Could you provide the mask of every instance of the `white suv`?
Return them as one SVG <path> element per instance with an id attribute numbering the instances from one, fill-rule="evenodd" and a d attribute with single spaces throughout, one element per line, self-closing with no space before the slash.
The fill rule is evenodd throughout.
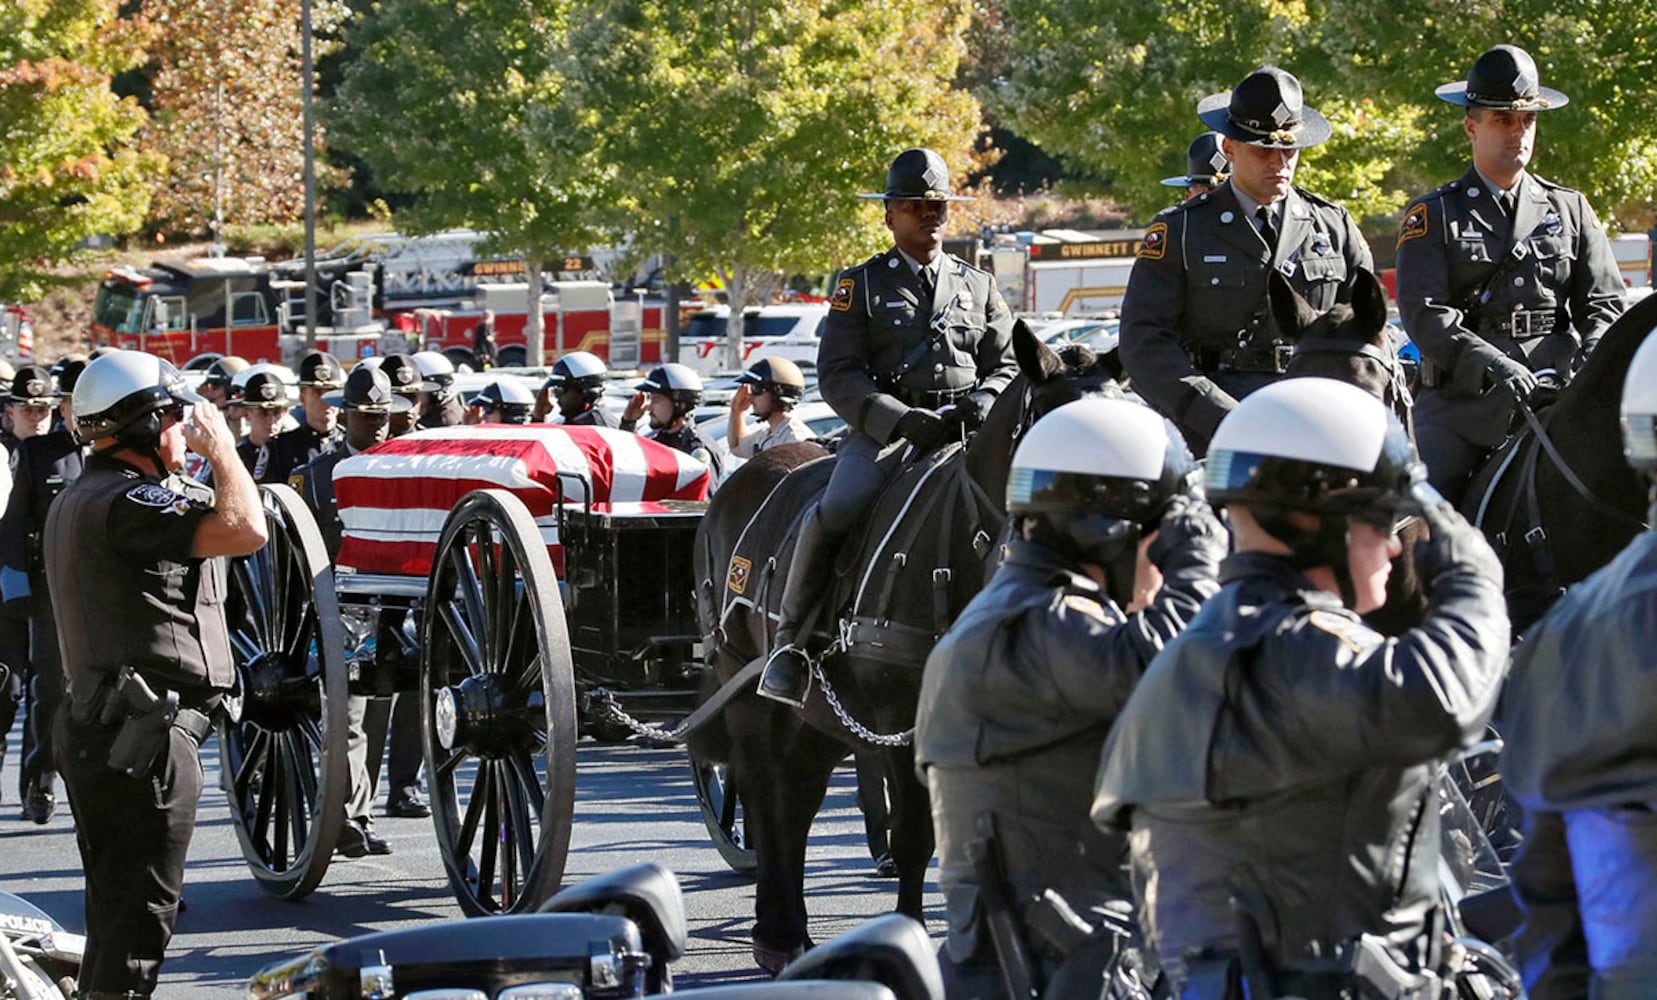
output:
<path id="1" fill-rule="evenodd" d="M 750 308 L 744 314 L 743 369 L 766 357 L 783 357 L 805 368 L 815 367 L 822 326 L 828 311 L 827 304 L 795 304 Z M 703 375 L 730 370 L 725 351 L 729 307 L 721 305 L 695 314 L 681 335 L 678 360 Z"/>

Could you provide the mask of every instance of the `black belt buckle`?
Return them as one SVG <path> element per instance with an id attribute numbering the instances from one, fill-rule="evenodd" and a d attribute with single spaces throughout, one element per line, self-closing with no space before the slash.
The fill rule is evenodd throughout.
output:
<path id="1" fill-rule="evenodd" d="M 1271 345 L 1274 372 L 1281 374 L 1286 373 L 1288 367 L 1293 358 L 1295 351 L 1295 346 L 1291 344 L 1279 344 Z"/>

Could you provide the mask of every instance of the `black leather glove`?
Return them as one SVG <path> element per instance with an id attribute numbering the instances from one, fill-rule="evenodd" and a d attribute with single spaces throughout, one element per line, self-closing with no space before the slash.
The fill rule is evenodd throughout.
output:
<path id="1" fill-rule="evenodd" d="M 1495 358 L 1486 369 L 1486 377 L 1494 390 L 1505 392 L 1521 405 L 1527 402 L 1537 387 L 1538 380 L 1534 373 L 1522 363 L 1503 355 Z"/>
<path id="2" fill-rule="evenodd" d="M 919 407 L 911 409 L 900 418 L 896 426 L 897 435 L 907 440 L 918 450 L 924 452 L 932 450 L 944 441 L 949 431 L 949 423 L 933 411 Z"/>
<path id="3" fill-rule="evenodd" d="M 947 419 L 969 431 L 976 430 L 982 423 L 995 401 L 995 394 L 982 390 L 968 394 L 940 413 Z"/>
<path id="4" fill-rule="evenodd" d="M 1453 571 L 1467 572 L 1491 580 L 1500 588 L 1504 578 L 1501 563 L 1481 532 L 1473 526 L 1452 506 L 1445 501 L 1422 507 L 1422 516 L 1429 528 L 1430 536 L 1416 543 L 1415 558 L 1418 575 L 1430 588 L 1440 575 Z"/>
<path id="5" fill-rule="evenodd" d="M 1212 558 L 1217 561 L 1226 555 L 1229 547 L 1229 534 L 1211 507 L 1204 500 L 1177 496 L 1162 518 L 1146 554 L 1149 561 L 1160 569 L 1166 570 L 1170 558 L 1188 549 L 1210 549 Z"/>

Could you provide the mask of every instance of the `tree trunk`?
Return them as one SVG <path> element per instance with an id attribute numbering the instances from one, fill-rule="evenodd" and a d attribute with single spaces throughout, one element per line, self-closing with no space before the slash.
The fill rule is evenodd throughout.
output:
<path id="1" fill-rule="evenodd" d="M 528 303 L 526 314 L 525 331 L 527 352 L 526 363 L 528 367 L 543 367 L 546 362 L 544 351 L 544 315 L 541 307 L 542 293 L 542 268 L 539 261 L 526 255 L 525 264 Z"/>
<path id="2" fill-rule="evenodd" d="M 728 317 L 726 355 L 728 369 L 741 371 L 743 360 L 744 313 L 747 297 L 748 270 L 743 264 L 736 264 L 731 270 L 725 280 L 730 312 Z"/>

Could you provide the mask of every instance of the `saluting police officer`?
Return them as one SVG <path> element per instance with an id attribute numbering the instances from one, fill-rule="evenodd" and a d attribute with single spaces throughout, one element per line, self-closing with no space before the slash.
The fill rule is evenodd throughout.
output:
<path id="1" fill-rule="evenodd" d="M 1005 504 L 1016 525 L 1005 561 L 935 647 L 926 663 L 916 718 L 916 763 L 930 787 L 949 937 L 942 954 L 948 996 L 955 999 L 1004 996 L 990 929 L 998 916 L 1012 918 L 1047 996 L 1100 996 L 1100 967 L 1111 958 L 1115 935 L 1101 932 L 1085 944 L 1043 941 L 1031 901 L 1052 889 L 1088 921 L 1114 902 L 1128 924 L 1132 892 L 1124 871 L 1126 838 L 1091 827 L 1088 816 L 1099 755 L 1110 725 L 1154 655 L 1195 616 L 1203 601 L 1218 590 L 1218 567 L 1228 548 L 1225 529 L 1204 503 L 1190 499 L 1196 464 L 1170 423 L 1147 407 L 1120 399 L 1085 399 L 1057 408 L 1034 424 L 1013 456 Z M 997 858 L 999 873 L 974 864 L 976 840 Z"/>
<path id="2" fill-rule="evenodd" d="M 1182 176 L 1164 178 L 1159 182 L 1164 186 L 1183 188 L 1186 200 L 1208 193 L 1222 185 L 1229 176 L 1230 168 L 1224 151 L 1221 147 L 1221 135 L 1217 132 L 1209 131 L 1201 134 L 1188 146 L 1187 159 L 1187 173 Z"/>
<path id="3" fill-rule="evenodd" d="M 821 337 L 817 366 L 821 395 L 851 428 L 837 452 L 830 483 L 801 531 L 787 576 L 772 653 L 759 684 L 760 695 L 801 707 L 810 688 L 809 658 L 798 630 L 807 612 L 819 602 L 831 577 L 829 562 L 844 536 L 871 508 L 886 480 L 876 458 L 906 441 L 924 453 L 964 428 L 973 429 L 1017 372 L 1011 341 L 1013 318 L 989 274 L 941 250 L 949 203 L 971 199 L 951 194 L 948 166 L 937 152 L 917 147 L 898 154 L 889 168 L 886 191 L 859 197 L 882 200 L 895 247 L 843 273 L 837 281 Z"/>
<path id="4" fill-rule="evenodd" d="M 1103 826 L 1129 827 L 1141 927 L 1158 952 L 1173 995 L 1196 1000 L 1238 1000 L 1242 997 L 1437 997 L 1439 816 L 1435 766 L 1448 752 L 1481 739 L 1496 702 L 1510 639 L 1499 564 L 1480 533 L 1440 500 L 1424 507 L 1433 536 L 1416 550 L 1416 566 L 1429 591 L 1423 624 L 1395 639 L 1376 634 L 1359 617 L 1384 604 L 1399 517 L 1422 507 L 1421 470 L 1402 427 L 1376 398 L 1344 381 L 1295 377 L 1266 386 L 1240 402 L 1218 428 L 1206 466 L 1207 496 L 1227 510 L 1236 553 L 1221 565 L 1221 590 L 1151 664 L 1111 730 L 1100 768 L 1092 817 Z"/>
<path id="5" fill-rule="evenodd" d="M 633 432 L 639 419 L 646 414 L 651 439 L 674 449 L 690 455 L 709 467 L 711 482 L 717 484 L 721 474 L 721 463 L 716 446 L 697 426 L 691 415 L 702 399 L 703 385 L 699 376 L 687 366 L 676 363 L 668 363 L 654 369 L 638 384 L 637 391 L 629 401 L 620 419 L 620 429 Z"/>
<path id="6" fill-rule="evenodd" d="M 22 818 L 40 825 L 47 823 L 55 812 L 57 770 L 52 751 L 53 722 L 63 696 L 64 684 L 58 636 L 45 574 L 45 555 L 42 547 L 46 516 L 54 499 L 77 480 L 85 463 L 83 448 L 73 435 L 72 392 L 87 362 L 82 357 L 56 365 L 59 420 L 51 431 L 18 443 L 12 490 L 0 523 L 0 590 L 6 603 L 26 607 L 29 624 L 29 679 L 26 690 L 22 770 Z"/>
<path id="7" fill-rule="evenodd" d="M 198 749 L 235 678 L 225 613 L 223 572 L 213 557 L 249 555 L 266 541 L 265 518 L 255 485 L 240 462 L 221 413 L 187 387 L 173 366 L 149 354 L 115 350 L 89 363 L 73 392 L 73 413 L 79 437 L 93 448 L 81 477 L 52 504 L 46 519 L 46 572 L 59 629 L 69 699 L 56 724 L 56 756 L 74 813 L 77 843 L 85 871 L 87 943 L 79 977 L 80 997 L 94 1000 L 151 995 L 175 921 L 202 780 Z M 187 448 L 209 459 L 218 488 L 216 498 L 201 498 L 206 489 L 179 476 Z"/>
<path id="8" fill-rule="evenodd" d="M 334 488 L 334 470 L 340 461 L 388 439 L 388 419 L 393 412 L 406 412 L 412 407 L 408 399 L 392 391 L 389 378 L 378 368 L 359 364 L 345 381 L 342 391 L 323 396 L 326 404 L 344 413 L 344 439 L 340 447 L 323 453 L 295 471 L 288 481 L 315 513 L 331 562 L 336 562 L 344 533 Z M 347 743 L 351 774 L 351 792 L 336 852 L 352 859 L 369 854 L 383 855 L 392 853 L 391 845 L 372 831 L 372 810 L 376 783 L 369 770 L 368 697 L 351 696 L 348 712 Z M 376 713 L 375 728 L 384 731 L 385 712 Z"/>
<path id="9" fill-rule="evenodd" d="M 268 481 L 285 482 L 292 472 L 322 454 L 333 451 L 343 441 L 343 433 L 338 426 L 338 410 L 327 402 L 326 394 L 342 388 L 345 382 L 345 374 L 338 361 L 330 353 L 318 351 L 309 354 L 302 360 L 299 371 L 300 400 L 304 421 L 300 426 L 278 433 L 270 443 L 269 464 L 267 470 Z"/>
<path id="10" fill-rule="evenodd" d="M 1657 530 L 1638 534 L 1614 560 L 1567 592 L 1517 647 L 1500 712 L 1504 749 L 1500 768 L 1505 785 L 1525 808 L 1525 838 L 1510 873 L 1527 915 L 1515 947 L 1529 996 L 1538 1000 L 1591 997 L 1601 1000 L 1650 997 L 1657 982 L 1657 816 L 1657 681 L 1651 651 L 1657 647 Z M 1626 459 L 1654 492 L 1649 523 L 1657 524 L 1657 336 L 1647 336 L 1626 372 L 1620 406 Z"/>
<path id="11" fill-rule="evenodd" d="M 1230 92 L 1212 95 L 1198 103 L 1198 117 L 1222 135 L 1221 147 L 1231 165 L 1230 178 L 1213 191 L 1166 210 L 1148 227 L 1129 280 L 1121 312 L 1121 358 L 1138 392 L 1179 427 L 1195 452 L 1202 454 L 1220 421 L 1244 396 L 1281 377 L 1293 349 L 1277 327 L 1268 303 L 1268 273 L 1277 269 L 1316 311 L 1350 300 L 1352 280 L 1358 269 L 1372 270 L 1370 250 L 1346 210 L 1292 185 L 1301 151 L 1326 141 L 1333 130 L 1325 117 L 1304 104 L 1301 85 L 1292 73 L 1267 65 L 1252 72 Z"/>
<path id="12" fill-rule="evenodd" d="M 792 412 L 805 393 L 804 374 L 794 362 L 779 357 L 761 359 L 737 377 L 738 387 L 731 400 L 726 441 L 732 455 L 744 459 L 751 458 L 766 449 L 792 443 L 808 441 L 816 436 L 811 429 Z M 744 417 L 751 408 L 762 429 L 749 433 Z"/>
<path id="13" fill-rule="evenodd" d="M 1461 178 L 1413 202 L 1403 218 L 1397 245 L 1397 297 L 1405 330 L 1422 353 L 1421 385 L 1415 412 L 1415 433 L 1433 485 L 1451 502 L 1459 502 L 1469 476 L 1487 451 L 1505 439 L 1518 405 L 1525 405 L 1543 378 L 1562 385 L 1574 373 L 1624 307 L 1624 287 L 1606 235 L 1584 195 L 1527 172 L 1534 150 L 1537 113 L 1566 105 L 1566 95 L 1540 85 L 1537 67 L 1528 52 L 1501 44 L 1481 55 L 1464 81 L 1446 84 L 1435 91 L 1442 100 L 1467 108 L 1462 125 L 1471 145 L 1473 164 Z"/>
<path id="14" fill-rule="evenodd" d="M 388 429 L 389 437 L 399 437 L 410 432 L 415 428 L 423 414 L 423 405 L 428 395 L 438 388 L 436 383 L 425 378 L 413 356 L 406 354 L 394 354 L 385 356 L 379 368 L 387 377 L 393 392 L 409 401 L 410 407 L 405 410 L 393 410 Z"/>
<path id="15" fill-rule="evenodd" d="M 589 352 L 577 351 L 560 357 L 555 363 L 543 387 L 543 393 L 549 394 L 565 425 L 578 426 L 597 426 L 617 428 L 621 425 L 619 416 L 600 404 L 607 381 L 607 368 L 601 360 Z"/>

